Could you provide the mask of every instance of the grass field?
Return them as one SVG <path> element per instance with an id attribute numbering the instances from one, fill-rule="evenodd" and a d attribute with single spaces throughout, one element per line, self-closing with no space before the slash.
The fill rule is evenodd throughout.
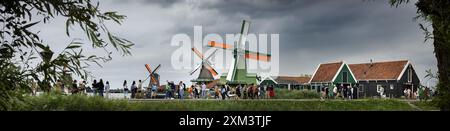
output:
<path id="1" fill-rule="evenodd" d="M 105 99 L 97 97 L 89 97 L 81 95 L 62 96 L 60 95 L 46 95 L 46 94 L 36 97 L 26 97 L 26 103 L 18 104 L 11 110 L 42 111 L 402 111 L 425 110 L 432 110 L 437 109 L 428 103 L 422 102 L 418 102 L 414 104 L 418 109 L 404 101 L 394 100 L 368 99 L 347 101 L 335 100 L 321 101 L 316 99 L 304 100 L 287 99 L 257 100 L 186 100 L 182 101 L 178 100 L 162 100 L 140 101 L 117 100 Z"/>

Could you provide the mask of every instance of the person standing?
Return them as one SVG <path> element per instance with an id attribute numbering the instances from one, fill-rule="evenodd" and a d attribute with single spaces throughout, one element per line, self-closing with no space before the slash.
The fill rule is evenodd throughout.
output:
<path id="1" fill-rule="evenodd" d="M 194 97 L 197 99 L 201 98 L 200 97 L 200 86 L 197 84 L 195 84 L 194 89 Z"/>
<path id="2" fill-rule="evenodd" d="M 131 99 L 134 99 L 136 95 L 137 89 L 136 83 L 134 80 L 133 82 L 130 88 L 131 88 Z"/>
<path id="3" fill-rule="evenodd" d="M 125 79 L 123 85 L 124 99 L 128 99 L 128 98 L 127 95 L 128 97 L 128 92 L 129 90 L 127 86 L 127 82 Z"/>
<path id="4" fill-rule="evenodd" d="M 78 89 L 77 82 L 75 79 L 72 84 L 71 92 L 72 96 L 73 94 L 77 94 L 78 93 Z"/>
<path id="5" fill-rule="evenodd" d="M 171 83 L 170 86 L 171 87 L 170 94 L 171 98 L 175 99 L 176 97 L 175 95 L 176 91 L 175 93 L 176 89 L 176 86 L 174 82 L 173 81 L 169 82 Z"/>
<path id="6" fill-rule="evenodd" d="M 236 88 L 236 94 L 239 100 L 241 97 L 241 85 L 238 85 Z"/>
<path id="7" fill-rule="evenodd" d="M 185 87 L 186 85 L 181 81 L 180 80 L 179 87 L 179 93 L 178 91 L 179 99 L 181 99 L 182 100 L 184 96 Z"/>
<path id="8" fill-rule="evenodd" d="M 202 97 L 204 100 L 206 97 L 206 92 L 207 94 L 206 90 L 206 86 L 205 83 L 202 83 L 201 87 L 201 91 Z"/>
<path id="9" fill-rule="evenodd" d="M 95 78 L 92 84 L 92 87 L 93 95 L 96 96 L 98 92 L 97 90 L 98 86 L 97 80 Z"/>
<path id="10" fill-rule="evenodd" d="M 106 98 L 109 98 L 110 85 L 108 80 L 107 82 L 106 80 L 105 88 Z"/>
<path id="11" fill-rule="evenodd" d="M 358 99 L 358 90 L 357 86 L 353 86 L 352 89 L 353 89 L 352 92 L 352 99 Z"/>
<path id="12" fill-rule="evenodd" d="M 79 86 L 79 93 L 83 94 L 84 96 L 86 94 L 85 90 L 86 90 L 85 84 L 87 83 L 83 80 L 84 81 L 80 81 Z"/>
<path id="13" fill-rule="evenodd" d="M 225 94 L 228 99 L 230 99 L 230 95 L 229 95 L 231 91 L 231 87 L 229 85 L 225 85 L 226 92 L 225 93 Z"/>
<path id="14" fill-rule="evenodd" d="M 349 86 L 348 85 L 347 91 L 347 95 L 348 99 L 350 99 L 351 101 L 352 97 L 352 91 L 353 89 Z"/>
<path id="15" fill-rule="evenodd" d="M 226 91 L 227 93 L 226 88 L 225 86 L 222 86 L 221 92 L 222 94 L 221 93 L 222 100 L 225 100 L 226 98 Z"/>
<path id="16" fill-rule="evenodd" d="M 101 78 L 98 84 L 98 88 L 99 96 L 103 97 L 104 95 L 103 96 L 104 90 L 104 84 L 102 79 Z"/>
<path id="17" fill-rule="evenodd" d="M 169 99 L 170 95 L 170 84 L 167 80 L 167 83 L 165 87 L 165 99 Z"/>
<path id="18" fill-rule="evenodd" d="M 333 89 L 333 96 L 335 100 L 338 92 L 338 90 L 336 85 L 332 85 L 334 86 Z"/>
<path id="19" fill-rule="evenodd" d="M 151 98 L 156 98 L 157 92 L 157 86 L 154 84 L 152 84 L 151 94 Z"/>
<path id="20" fill-rule="evenodd" d="M 273 98 L 275 95 L 273 85 L 271 85 L 268 87 L 269 95 L 269 99 Z"/>
<path id="21" fill-rule="evenodd" d="M 195 86 L 191 85 L 188 89 L 187 92 L 188 90 L 189 98 L 192 99 L 193 99 L 193 87 Z"/>
<path id="22" fill-rule="evenodd" d="M 142 81 L 140 80 L 138 80 L 137 91 L 137 93 L 136 98 L 140 98 L 139 99 L 143 97 L 143 96 L 142 92 L 143 94 Z"/>
<path id="23" fill-rule="evenodd" d="M 260 94 L 260 99 L 264 99 L 266 94 L 265 91 L 266 93 L 265 87 L 266 89 L 266 85 L 261 85 L 259 86 L 260 90 L 259 88 Z"/>

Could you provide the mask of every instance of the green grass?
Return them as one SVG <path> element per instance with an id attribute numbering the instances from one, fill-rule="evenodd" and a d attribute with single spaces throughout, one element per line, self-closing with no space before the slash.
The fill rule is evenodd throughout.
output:
<path id="1" fill-rule="evenodd" d="M 428 101 L 422 101 L 412 102 L 412 104 L 413 104 L 422 110 L 441 110 L 430 100 Z"/>
<path id="2" fill-rule="evenodd" d="M 138 101 L 116 100 L 105 99 L 97 97 L 89 97 L 81 95 L 61 96 L 63 95 L 43 95 L 35 97 L 26 97 L 26 103 L 20 104 L 13 108 L 13 110 L 38 111 L 410 111 L 415 110 L 405 102 L 396 100 L 367 99 L 363 100 L 347 101 L 334 100 L 328 101 L 303 101 L 267 100 L 227 100 L 223 101 L 219 100 L 189 100 L 181 101 L 177 100 L 165 101 Z M 424 105 L 425 108 L 428 105 Z"/>
<path id="3" fill-rule="evenodd" d="M 295 90 L 279 89 L 275 89 L 275 95 L 274 99 L 318 99 L 320 98 L 320 94 L 315 91 L 307 90 Z"/>

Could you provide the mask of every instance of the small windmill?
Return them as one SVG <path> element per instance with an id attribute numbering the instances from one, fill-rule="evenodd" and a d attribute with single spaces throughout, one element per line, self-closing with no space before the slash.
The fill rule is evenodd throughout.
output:
<path id="1" fill-rule="evenodd" d="M 191 82 L 206 82 L 206 83 L 210 82 L 214 80 L 214 77 L 218 75 L 217 71 L 213 68 L 211 63 L 209 60 L 214 54 L 217 50 L 217 49 L 212 52 L 208 57 L 204 57 L 204 55 L 199 51 L 195 48 L 190 49 L 202 60 L 201 63 L 196 66 L 190 73 L 190 75 L 193 75 L 196 71 L 200 69 L 200 71 L 199 75 L 197 79 L 191 80 Z"/>
<path id="2" fill-rule="evenodd" d="M 221 83 L 226 83 L 231 85 L 242 84 L 257 84 L 257 80 L 260 78 L 255 74 L 252 74 L 248 73 L 247 68 L 247 62 L 246 64 L 247 59 L 251 59 L 268 62 L 271 58 L 271 55 L 258 52 L 253 52 L 245 49 L 246 45 L 247 35 L 249 31 L 250 22 L 245 20 L 244 19 L 242 24 L 239 41 L 235 44 L 235 48 L 231 45 L 226 44 L 222 43 L 217 43 L 214 41 L 210 41 L 207 46 L 213 47 L 230 50 L 232 50 L 234 56 L 230 67 L 228 73 L 223 73 L 221 77 Z"/>
<path id="3" fill-rule="evenodd" d="M 150 74 L 149 75 L 144 81 L 146 81 L 149 77 L 150 79 L 150 81 L 148 87 L 152 87 L 152 85 L 156 85 L 158 88 L 160 85 L 160 77 L 158 73 L 156 73 L 159 68 L 160 68 L 161 64 L 160 64 L 152 71 L 149 64 L 145 64 L 145 66 L 147 70 Z"/>

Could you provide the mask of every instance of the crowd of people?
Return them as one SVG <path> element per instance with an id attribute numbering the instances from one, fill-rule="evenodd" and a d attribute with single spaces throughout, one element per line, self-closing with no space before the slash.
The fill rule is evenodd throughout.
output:
<path id="1" fill-rule="evenodd" d="M 427 101 L 432 96 L 435 94 L 432 94 L 430 89 L 427 87 L 421 87 L 415 90 L 410 89 L 412 88 L 405 88 L 403 91 L 405 98 L 406 99 L 417 100 L 415 99 L 423 100 Z"/>
<path id="2" fill-rule="evenodd" d="M 205 83 L 194 84 L 190 86 L 186 86 L 186 84 L 181 81 L 177 84 L 172 81 L 165 81 L 167 82 L 164 86 L 158 87 L 155 85 L 151 85 L 144 89 L 142 86 L 142 82 L 140 79 L 137 84 L 134 80 L 131 85 L 132 86 L 128 86 L 127 82 L 128 81 L 124 80 L 123 85 L 123 93 L 125 99 L 152 99 L 156 98 L 171 99 L 183 99 L 187 98 L 192 99 L 246 99 L 253 99 L 274 98 L 275 94 L 273 86 L 256 86 L 255 84 L 249 85 L 237 85 L 236 87 L 232 87 L 228 85 L 216 85 L 209 89 Z M 131 95 L 128 94 L 131 93 Z"/>
<path id="3" fill-rule="evenodd" d="M 127 99 L 153 99 L 157 98 L 172 99 L 220 99 L 224 100 L 227 99 L 272 99 L 275 95 L 275 91 L 273 85 L 258 85 L 252 84 L 242 85 L 242 84 L 233 86 L 227 85 L 215 85 L 212 87 L 207 87 L 206 83 L 195 83 L 190 86 L 186 86 L 186 84 L 181 81 L 177 84 L 172 81 L 168 81 L 164 86 L 160 87 L 156 85 L 150 85 L 144 88 L 141 80 L 133 81 L 129 87 L 126 80 L 124 80 L 122 89 L 124 98 Z M 64 84 L 61 80 L 57 80 L 51 89 L 54 92 L 65 94 L 86 94 L 91 91 L 94 96 L 97 96 L 109 98 L 110 90 L 110 84 L 108 80 L 104 83 L 102 79 L 94 80 L 89 86 L 85 80 L 76 81 L 75 79 L 70 85 Z M 335 85 L 331 87 L 320 88 L 321 99 L 358 99 L 358 87 L 339 85 Z M 427 87 L 420 87 L 415 90 L 406 87 L 403 92 L 405 99 L 418 100 L 427 100 L 438 93 L 434 92 Z M 30 86 L 32 90 L 31 95 L 36 95 L 38 88 L 36 82 L 32 81 Z M 380 98 L 386 97 L 384 88 L 382 87 L 376 90 L 379 94 Z"/>
<path id="4" fill-rule="evenodd" d="M 88 86 L 86 81 L 84 80 L 79 81 L 75 80 L 74 79 L 70 86 L 65 84 L 61 80 L 57 80 L 52 89 L 54 92 L 64 94 L 87 94 L 88 90 L 92 91 L 94 96 L 97 96 L 104 97 L 105 92 L 107 98 L 109 95 L 110 86 L 109 81 L 105 81 L 107 82 L 105 84 L 101 78 L 99 81 L 95 80 L 94 79 L 91 85 L 92 86 Z M 35 96 L 35 91 L 36 93 L 34 86 L 36 84 L 32 84 L 33 93 Z"/>
<path id="5" fill-rule="evenodd" d="M 320 94 L 321 92 L 321 99 L 357 99 L 358 95 L 357 94 L 357 89 L 356 87 L 340 85 L 338 86 L 333 86 L 332 88 L 326 87 L 321 89 Z"/>
<path id="6" fill-rule="evenodd" d="M 221 100 L 230 99 L 257 99 L 272 98 L 276 95 L 275 94 L 273 86 L 256 86 L 255 84 L 243 85 L 238 85 L 234 87 L 227 85 L 216 85 L 213 87 L 208 89 L 205 83 L 199 83 L 201 84 L 196 84 L 192 85 L 186 89 L 188 94 L 189 99 L 223 99 Z"/>

